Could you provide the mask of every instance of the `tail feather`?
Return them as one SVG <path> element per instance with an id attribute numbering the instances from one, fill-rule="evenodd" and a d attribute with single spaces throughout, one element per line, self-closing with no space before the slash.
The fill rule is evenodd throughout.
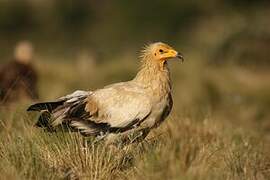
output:
<path id="1" fill-rule="evenodd" d="M 66 115 L 67 117 L 67 112 L 69 111 L 70 107 L 65 107 L 67 108 L 63 108 L 54 112 L 52 115 L 53 119 L 51 123 L 52 126 L 55 127 L 61 124 L 62 124 L 62 123 L 65 119 Z"/>
<path id="2" fill-rule="evenodd" d="M 46 110 L 50 112 L 51 112 L 58 107 L 64 104 L 64 103 L 63 99 L 62 101 L 50 102 L 46 102 L 34 104 L 30 106 L 27 110 L 28 111 L 39 111 Z"/>
<path id="3" fill-rule="evenodd" d="M 71 119 L 75 117 L 80 117 L 82 113 L 82 108 L 84 111 L 85 102 L 84 102 L 87 97 L 91 94 L 91 92 L 81 91 L 75 91 L 75 92 L 66 96 L 62 97 L 55 101 L 51 102 L 44 102 L 35 104 L 30 106 L 27 110 L 28 111 L 37 111 L 41 112 L 41 114 L 36 125 L 36 126 L 46 128 L 52 130 L 56 128 L 58 126 L 64 124 L 69 124 Z"/>
<path id="4" fill-rule="evenodd" d="M 50 122 L 51 115 L 48 111 L 44 111 L 44 113 L 43 111 L 39 117 L 38 121 L 36 122 L 35 126 L 48 129 L 48 130 L 53 128 L 51 127 Z"/>

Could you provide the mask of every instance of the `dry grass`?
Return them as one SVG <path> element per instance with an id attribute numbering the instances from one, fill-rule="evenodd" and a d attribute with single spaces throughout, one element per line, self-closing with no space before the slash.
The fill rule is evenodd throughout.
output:
<path id="1" fill-rule="evenodd" d="M 0 179 L 7 179 L 112 179 L 236 179 L 270 179 L 270 173 L 270 125 L 269 121 L 270 93 L 270 81 L 268 72 L 257 72 L 237 67 L 228 66 L 224 67 L 215 67 L 196 62 L 189 62 L 179 66 L 175 64 L 172 70 L 175 103 L 172 115 L 142 143 L 129 145 L 124 148 L 105 147 L 102 143 L 93 144 L 91 138 L 84 138 L 75 133 L 58 133 L 48 134 L 32 127 L 37 115 L 27 114 L 23 111 L 28 103 L 23 103 L 11 109 L 1 109 L 0 114 Z M 108 83 L 130 78 L 136 71 L 132 62 L 123 60 L 115 65 L 109 63 L 96 67 L 96 73 L 92 72 L 76 73 L 81 70 L 74 68 L 76 63 L 67 63 L 37 62 L 41 77 L 40 88 L 42 99 L 50 99 L 72 91 L 78 88 L 85 89 L 92 89 L 100 87 Z"/>

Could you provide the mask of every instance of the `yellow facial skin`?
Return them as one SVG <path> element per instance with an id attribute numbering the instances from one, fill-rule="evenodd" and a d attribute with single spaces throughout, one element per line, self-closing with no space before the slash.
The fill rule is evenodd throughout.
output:
<path id="1" fill-rule="evenodd" d="M 182 61 L 184 60 L 182 55 L 175 50 L 171 47 L 165 44 L 163 44 L 156 46 L 154 49 L 154 55 L 157 60 L 164 61 L 169 60 L 167 59 L 178 58 L 182 60 Z"/>
<path id="2" fill-rule="evenodd" d="M 170 50 L 165 50 L 165 51 L 161 49 L 159 51 L 161 50 L 163 52 L 159 52 L 160 54 L 160 58 L 161 60 L 165 60 L 177 57 L 178 52 L 172 49 Z"/>

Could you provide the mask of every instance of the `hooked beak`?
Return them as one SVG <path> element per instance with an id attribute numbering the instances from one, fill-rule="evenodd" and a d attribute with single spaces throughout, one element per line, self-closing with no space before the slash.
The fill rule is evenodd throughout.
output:
<path id="1" fill-rule="evenodd" d="M 165 59 L 166 61 L 166 59 L 177 58 L 181 60 L 182 63 L 184 60 L 184 58 L 182 54 L 174 50 L 171 50 L 166 53 L 164 53 L 164 57 L 161 59 Z"/>
<path id="2" fill-rule="evenodd" d="M 178 52 L 176 56 L 177 58 L 181 60 L 182 63 L 184 60 L 184 58 L 182 54 Z"/>

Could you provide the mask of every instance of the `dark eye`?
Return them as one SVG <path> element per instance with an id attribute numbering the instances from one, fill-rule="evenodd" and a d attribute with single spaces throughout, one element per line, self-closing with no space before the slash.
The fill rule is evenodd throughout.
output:
<path id="1" fill-rule="evenodd" d="M 165 52 L 161 49 L 159 49 L 159 52 L 161 53 Z"/>

